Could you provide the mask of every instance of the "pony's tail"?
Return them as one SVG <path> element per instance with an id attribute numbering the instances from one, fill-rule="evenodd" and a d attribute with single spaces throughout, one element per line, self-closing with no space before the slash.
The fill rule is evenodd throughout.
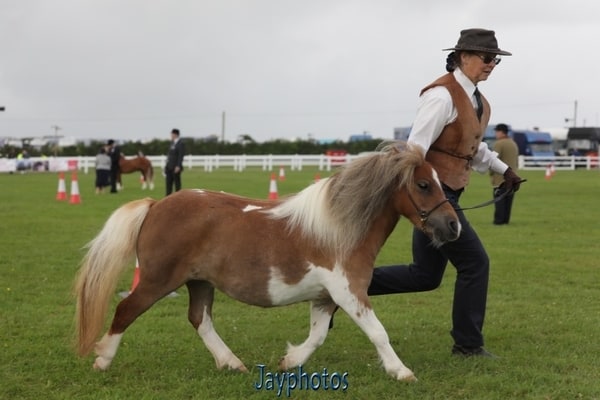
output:
<path id="1" fill-rule="evenodd" d="M 75 283 L 76 313 L 77 353 L 83 356 L 91 352 L 103 326 L 108 307 L 109 301 L 115 290 L 120 275 L 128 264 L 134 259 L 137 240 L 141 226 L 150 208 L 156 201 L 149 198 L 130 202 L 113 212 L 101 231 L 92 241 L 87 244 L 88 251 L 82 261 L 79 273 Z"/>

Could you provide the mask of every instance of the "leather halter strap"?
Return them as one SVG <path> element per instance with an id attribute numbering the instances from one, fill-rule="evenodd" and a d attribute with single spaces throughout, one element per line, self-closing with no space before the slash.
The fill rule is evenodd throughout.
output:
<path id="1" fill-rule="evenodd" d="M 432 213 L 445 203 L 449 201 L 447 198 L 442 201 L 432 208 L 431 210 L 427 211 L 420 209 L 414 200 L 409 190 L 408 192 L 408 196 L 409 198 L 419 215 L 422 229 L 426 226 L 425 225 Z"/>

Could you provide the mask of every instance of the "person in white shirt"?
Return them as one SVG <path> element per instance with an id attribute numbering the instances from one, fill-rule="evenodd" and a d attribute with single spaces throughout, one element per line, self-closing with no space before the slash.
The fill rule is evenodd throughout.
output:
<path id="1" fill-rule="evenodd" d="M 407 265 L 397 265 L 375 268 L 368 295 L 376 295 L 434 290 L 440 285 L 448 260 L 454 265 L 457 271 L 453 303 L 451 335 L 454 341 L 451 354 L 462 356 L 478 356 L 495 357 L 484 348 L 483 329 L 486 306 L 489 272 L 489 258 L 478 236 L 460 209 L 459 198 L 467 185 L 472 169 L 481 172 L 493 171 L 504 175 L 507 190 L 517 191 L 522 180 L 481 141 L 491 113 L 489 104 L 477 88 L 478 83 L 486 80 L 499 63 L 501 55 L 510 56 L 509 52 L 499 49 L 494 31 L 482 29 L 467 29 L 462 31 L 455 47 L 443 50 L 452 52 L 447 57 L 447 73 L 423 89 L 418 104 L 417 112 L 408 141 L 420 145 L 437 172 L 447 197 L 457 211 L 461 224 L 461 234 L 457 240 L 436 248 L 431 243 L 430 238 L 417 228 L 413 234 L 413 262 Z"/>

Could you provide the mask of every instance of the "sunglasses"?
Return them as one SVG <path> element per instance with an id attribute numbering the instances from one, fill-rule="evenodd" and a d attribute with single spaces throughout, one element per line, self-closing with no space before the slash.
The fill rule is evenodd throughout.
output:
<path id="1" fill-rule="evenodd" d="M 484 64 L 489 64 L 493 62 L 494 62 L 495 65 L 497 65 L 501 62 L 501 58 L 494 55 L 485 54 L 487 55 L 485 55 L 477 53 L 472 53 L 474 54 L 482 60 Z"/>

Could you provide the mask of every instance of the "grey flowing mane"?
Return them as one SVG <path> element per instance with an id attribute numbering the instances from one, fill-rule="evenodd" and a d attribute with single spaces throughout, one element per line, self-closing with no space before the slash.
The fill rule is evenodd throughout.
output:
<path id="1" fill-rule="evenodd" d="M 339 256 L 344 256 L 363 238 L 370 227 L 374 217 L 380 212 L 394 191 L 400 187 L 404 187 L 412 182 L 414 170 L 424 162 L 424 155 L 419 147 L 402 142 L 384 142 L 378 151 L 358 158 L 343 166 L 333 175 L 308 187 L 269 211 L 273 218 L 288 218 L 288 228 L 293 229 L 299 228 L 304 235 L 315 239 L 323 248 L 335 253 Z"/>

